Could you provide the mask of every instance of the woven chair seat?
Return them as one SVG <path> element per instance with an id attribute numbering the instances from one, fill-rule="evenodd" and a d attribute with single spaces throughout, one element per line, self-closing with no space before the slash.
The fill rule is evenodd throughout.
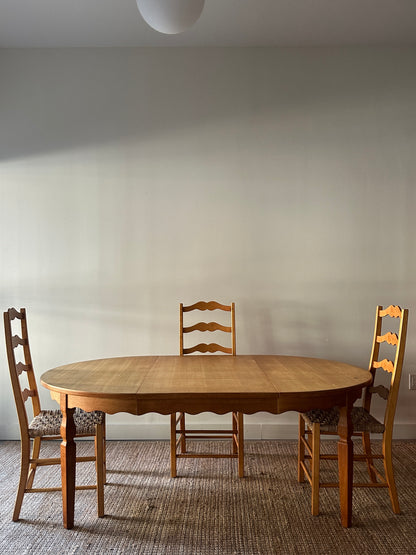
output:
<path id="1" fill-rule="evenodd" d="M 337 430 L 339 418 L 339 409 L 335 407 L 329 410 L 316 409 L 307 412 L 302 415 L 307 425 L 311 427 L 313 423 L 319 423 L 321 431 L 331 433 L 337 434 Z M 353 427 L 353 431 L 355 432 L 384 433 L 384 425 L 376 419 L 362 407 L 353 407 L 351 413 Z"/>
<path id="2" fill-rule="evenodd" d="M 60 435 L 60 430 L 62 418 L 62 414 L 60 410 L 42 410 L 32 421 L 29 426 L 29 436 L 32 438 L 39 437 Z M 104 419 L 104 414 L 100 411 L 86 412 L 78 408 L 76 408 L 74 412 L 74 421 L 77 435 L 84 434 L 95 435 L 95 428 L 96 424 L 102 424 Z"/>

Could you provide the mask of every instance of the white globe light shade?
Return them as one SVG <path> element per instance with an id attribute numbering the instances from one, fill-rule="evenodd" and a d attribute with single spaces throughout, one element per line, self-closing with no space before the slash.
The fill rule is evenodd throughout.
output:
<path id="1" fill-rule="evenodd" d="M 203 9 L 205 0 L 136 0 L 138 8 L 144 20 L 154 29 L 162 33 L 169 34 L 176 34 L 182 32 L 191 26 L 197 21 L 201 14 Z"/>

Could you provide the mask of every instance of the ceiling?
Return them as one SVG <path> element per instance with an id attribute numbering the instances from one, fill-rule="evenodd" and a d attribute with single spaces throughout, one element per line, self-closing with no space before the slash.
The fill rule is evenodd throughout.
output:
<path id="1" fill-rule="evenodd" d="M 180 35 L 163 35 L 150 28 L 143 20 L 137 8 L 136 0 L 0 0 L 0 48 L 69 47 L 141 47 L 159 46 L 174 47 L 193 46 L 198 47 L 215 46 L 230 47 L 271 46 L 297 47 L 304 46 L 349 46 L 353 45 L 396 46 L 416 45 L 416 0 L 206 0 L 203 12 L 198 22 L 190 29 Z"/>

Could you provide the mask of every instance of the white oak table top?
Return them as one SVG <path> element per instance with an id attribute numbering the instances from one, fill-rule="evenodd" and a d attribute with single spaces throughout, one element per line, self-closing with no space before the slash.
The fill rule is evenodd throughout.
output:
<path id="1" fill-rule="evenodd" d="M 325 407 L 343 397 L 347 391 L 360 393 L 363 386 L 372 379 L 368 371 L 345 363 L 313 358 L 273 355 L 240 355 L 234 356 L 212 355 L 185 356 L 150 356 L 124 357 L 78 362 L 55 368 L 42 375 L 40 383 L 53 392 L 55 399 L 63 392 L 87 410 L 93 406 L 107 412 L 115 412 L 117 399 L 122 409 L 123 401 L 131 407 L 126 411 L 138 415 L 149 411 L 149 402 L 154 404 L 152 411 L 168 414 L 181 409 L 188 402 L 187 412 L 194 413 L 198 408 L 192 400 L 205 405 L 212 403 L 211 410 L 221 412 L 233 410 L 249 413 L 266 410 L 275 413 L 291 410 L 307 410 L 308 405 Z M 234 405 L 225 409 L 218 400 L 227 400 Z M 107 399 L 108 407 L 104 406 Z"/>

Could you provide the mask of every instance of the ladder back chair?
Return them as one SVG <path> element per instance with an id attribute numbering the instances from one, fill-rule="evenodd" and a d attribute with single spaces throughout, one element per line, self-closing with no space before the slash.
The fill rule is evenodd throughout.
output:
<path id="1" fill-rule="evenodd" d="M 35 492 L 60 491 L 61 487 L 41 488 L 34 488 L 33 485 L 36 469 L 41 466 L 58 465 L 62 462 L 60 458 L 40 458 L 41 441 L 54 440 L 61 440 L 60 429 L 62 418 L 61 410 L 41 410 L 41 406 L 29 345 L 27 322 L 25 307 L 18 310 L 11 308 L 4 312 L 4 325 L 7 354 L 12 387 L 19 421 L 21 440 L 21 462 L 20 477 L 12 521 L 18 521 L 25 492 Z M 76 457 L 77 462 L 95 461 L 96 471 L 96 485 L 79 486 L 75 489 L 97 489 L 98 517 L 104 516 L 105 451 L 105 414 L 98 411 L 89 413 L 77 408 L 74 413 L 74 420 L 76 428 L 76 437 L 86 437 L 93 436 L 95 440 L 95 456 Z M 30 422 L 25 403 L 31 398 L 33 418 Z M 22 379 L 25 373 L 27 380 Z M 33 441 L 32 452 L 30 446 Z"/>
<path id="2" fill-rule="evenodd" d="M 235 303 L 226 305 L 213 301 L 207 302 L 201 301 L 188 306 L 180 305 L 180 356 L 189 355 L 196 352 L 203 353 L 212 353 L 221 352 L 227 355 L 235 356 L 236 352 L 235 311 Z M 177 477 L 177 458 L 238 458 L 238 471 L 239 477 L 244 477 L 244 440 L 243 413 L 237 412 L 232 412 L 232 418 L 231 429 L 224 430 L 214 429 L 190 429 L 186 427 L 185 412 L 171 414 L 171 477 Z M 202 440 L 219 439 L 232 439 L 231 453 L 201 453 L 189 452 L 187 442 L 189 438 Z M 200 343 L 191 347 L 184 347 L 184 335 L 194 332 L 221 332 L 229 335 L 229 343 L 226 347 L 217 343 Z M 229 313 L 229 321 L 226 325 L 216 322 L 199 322 L 193 325 L 184 325 L 184 313 L 195 311 L 208 311 L 216 311 L 216 315 L 222 312 Z"/>
<path id="3" fill-rule="evenodd" d="M 367 463 L 368 481 L 354 483 L 353 486 L 358 487 L 388 488 L 393 512 L 399 515 L 400 509 L 393 471 L 392 452 L 392 442 L 393 426 L 404 356 L 407 328 L 408 310 L 392 305 L 386 308 L 377 306 L 373 342 L 369 366 L 373 379 L 371 384 L 364 389 L 361 405 L 352 407 L 353 436 L 361 436 L 363 453 L 354 453 L 354 461 L 363 461 Z M 303 483 L 305 476 L 311 485 L 312 490 L 311 511 L 313 515 L 319 515 L 319 489 L 323 487 L 339 487 L 337 482 L 320 482 L 320 459 L 337 460 L 337 454 L 320 454 L 320 435 L 336 435 L 340 411 L 336 408 L 328 410 L 314 410 L 299 415 L 298 472 L 298 481 Z M 371 413 L 372 398 L 375 393 L 385 401 L 384 421 L 377 420 Z M 377 454 L 372 452 L 370 434 L 382 435 L 382 452 Z M 376 377 L 381 377 L 382 372 L 389 388 L 382 384 L 376 385 Z M 375 465 L 376 459 L 382 459 L 384 472 Z M 380 345 L 386 351 L 389 358 L 385 358 L 380 352 Z M 392 332 L 393 320 L 397 320 L 396 329 Z"/>

